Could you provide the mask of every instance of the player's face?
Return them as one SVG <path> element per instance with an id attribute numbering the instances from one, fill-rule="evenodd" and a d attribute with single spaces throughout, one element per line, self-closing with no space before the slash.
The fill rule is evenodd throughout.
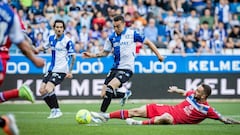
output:
<path id="1" fill-rule="evenodd" d="M 204 91 L 204 87 L 203 89 L 202 85 L 199 85 L 196 90 L 195 93 L 194 97 L 196 100 L 200 100 L 205 98 Z"/>
<path id="2" fill-rule="evenodd" d="M 113 25 L 115 31 L 118 35 L 121 34 L 121 33 L 124 29 L 125 24 L 123 23 L 125 22 L 119 21 L 115 21 L 114 20 Z"/>
<path id="3" fill-rule="evenodd" d="M 56 23 L 54 29 L 57 36 L 61 36 L 62 35 L 64 31 L 64 27 L 62 23 Z"/>

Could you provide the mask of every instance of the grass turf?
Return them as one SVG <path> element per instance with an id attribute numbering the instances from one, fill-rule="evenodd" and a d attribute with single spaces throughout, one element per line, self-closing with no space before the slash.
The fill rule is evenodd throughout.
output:
<path id="1" fill-rule="evenodd" d="M 212 120 L 206 120 L 201 123 L 197 125 L 163 125 L 159 126 L 155 125 L 147 126 L 132 126 L 126 125 L 125 121 L 121 120 L 110 120 L 106 123 L 101 124 L 97 124 L 91 123 L 92 124 L 81 125 L 77 124 L 75 120 L 75 116 L 76 112 L 80 109 L 87 109 L 91 111 L 98 111 L 99 107 L 99 104 L 77 104 L 59 104 L 64 114 L 61 118 L 49 120 L 47 118 L 49 114 L 49 110 L 45 104 L 0 104 L 0 115 L 5 114 L 10 112 L 14 114 L 17 120 L 21 135 L 86 135 L 125 135 L 129 134 L 134 135 L 155 135 L 159 134 L 166 135 L 206 135 L 238 135 L 240 132 L 240 125 L 225 125 L 218 121 Z M 215 102 L 210 104 L 223 115 L 239 120 L 240 120 L 240 102 Z M 129 103 L 125 105 L 124 109 L 130 109 L 128 108 L 139 107 L 145 103 L 138 104 L 140 103 L 134 104 Z M 120 104 L 114 103 L 110 105 L 109 111 L 121 109 Z M 0 129 L 0 134 L 4 134 L 3 133 Z"/>

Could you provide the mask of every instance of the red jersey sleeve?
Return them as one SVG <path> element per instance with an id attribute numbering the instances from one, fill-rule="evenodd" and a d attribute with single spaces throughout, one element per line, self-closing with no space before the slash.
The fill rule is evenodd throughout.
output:
<path id="1" fill-rule="evenodd" d="M 220 118 L 221 116 L 221 114 L 217 112 L 214 108 L 210 107 L 208 110 L 207 117 L 212 119 L 216 119 L 216 120 Z"/>
<path id="2" fill-rule="evenodd" d="M 188 96 L 192 95 L 195 91 L 194 90 L 191 90 L 187 91 L 185 96 L 187 97 Z"/>

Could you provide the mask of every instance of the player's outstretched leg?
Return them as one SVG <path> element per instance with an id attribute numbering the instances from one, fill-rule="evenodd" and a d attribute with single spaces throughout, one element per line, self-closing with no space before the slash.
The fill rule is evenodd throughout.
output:
<path id="1" fill-rule="evenodd" d="M 16 123 L 15 118 L 13 114 L 8 114 L 6 115 L 5 115 L 1 117 L 5 122 L 5 126 L 3 127 L 3 131 L 8 135 L 19 135 L 19 131 Z"/>
<path id="2" fill-rule="evenodd" d="M 23 84 L 19 89 L 19 97 L 23 98 L 30 101 L 30 102 L 34 103 L 35 102 L 35 98 L 31 90 L 27 85 Z"/>
<path id="3" fill-rule="evenodd" d="M 128 99 L 132 94 L 131 90 L 127 90 L 125 93 L 125 95 L 120 101 L 120 105 L 123 106 L 124 106 L 126 102 Z"/>
<path id="4" fill-rule="evenodd" d="M 92 117 L 91 120 L 95 123 L 103 123 L 102 120 L 101 120 L 98 118 Z"/>
<path id="5" fill-rule="evenodd" d="M 108 122 L 106 121 L 109 119 L 104 116 L 104 113 L 90 112 L 93 119 L 96 120 L 96 123 Z M 94 122 L 95 122 L 95 121 L 94 120 Z"/>

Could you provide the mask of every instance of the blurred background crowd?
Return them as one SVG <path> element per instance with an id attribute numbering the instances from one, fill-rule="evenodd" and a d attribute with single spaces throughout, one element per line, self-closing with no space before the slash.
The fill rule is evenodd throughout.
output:
<path id="1" fill-rule="evenodd" d="M 97 53 L 103 49 L 104 42 L 113 31 L 112 21 L 114 14 L 122 14 L 125 18 L 126 26 L 136 30 L 155 43 L 161 54 L 179 54 L 183 55 L 190 54 L 234 54 L 232 53 L 240 54 L 240 2 L 237 0 L 11 0 L 11 5 L 23 21 L 28 35 L 31 39 L 36 47 L 44 44 L 48 40 L 48 36 L 54 33 L 52 26 L 55 19 L 62 19 L 66 24 L 66 28 L 65 33 L 74 41 L 76 52 L 79 53 L 86 51 Z M 137 42 L 136 53 L 140 55 L 151 55 L 152 52 L 145 46 Z M 10 50 L 11 54 L 19 53 L 19 50 L 13 46 Z M 50 53 L 47 51 L 43 53 Z"/>

